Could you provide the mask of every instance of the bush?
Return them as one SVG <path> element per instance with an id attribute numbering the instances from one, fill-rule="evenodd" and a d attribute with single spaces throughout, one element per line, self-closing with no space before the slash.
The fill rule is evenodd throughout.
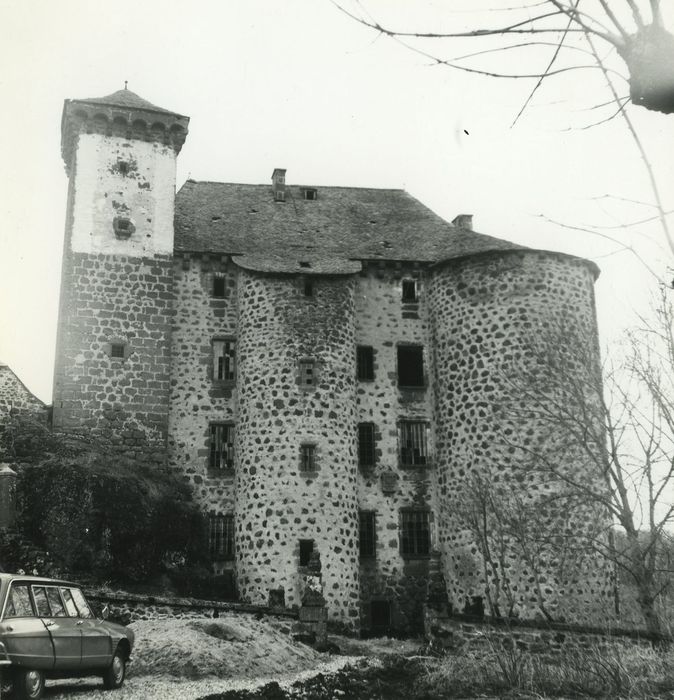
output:
<path id="1" fill-rule="evenodd" d="M 179 595 L 206 600 L 221 600 L 230 601 L 236 599 L 236 590 L 234 577 L 232 572 L 228 572 L 218 575 L 213 575 L 205 569 L 183 569 L 171 573 L 170 579 Z"/>
<path id="2" fill-rule="evenodd" d="M 100 579 L 139 581 L 152 577 L 172 564 L 174 568 L 204 560 L 204 519 L 192 503 L 185 487 L 165 472 L 139 469 L 137 465 L 115 462 L 113 466 L 102 456 L 89 454 L 66 459 L 54 457 L 43 463 L 20 466 L 17 473 L 17 496 L 19 504 L 19 526 L 35 545 L 48 552 L 60 570 L 67 572 L 87 572 Z"/>

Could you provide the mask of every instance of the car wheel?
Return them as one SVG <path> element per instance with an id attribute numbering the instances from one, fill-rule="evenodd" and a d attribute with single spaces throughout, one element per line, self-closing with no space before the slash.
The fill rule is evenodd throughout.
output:
<path id="1" fill-rule="evenodd" d="M 42 697 L 45 685 L 44 675 L 41 671 L 33 669 L 18 669 L 14 677 L 13 686 L 14 697 L 17 700 L 37 700 Z"/>
<path id="2" fill-rule="evenodd" d="M 103 675 L 103 679 L 104 687 L 108 689 L 115 689 L 121 687 L 125 679 L 126 663 L 125 656 L 119 648 L 115 652 L 112 661 L 110 665 Z"/>

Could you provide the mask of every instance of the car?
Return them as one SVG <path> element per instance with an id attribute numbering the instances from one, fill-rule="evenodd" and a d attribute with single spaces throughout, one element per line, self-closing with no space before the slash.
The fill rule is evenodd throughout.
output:
<path id="1" fill-rule="evenodd" d="M 18 700 L 36 700 L 42 696 L 46 678 L 57 678 L 100 675 L 106 688 L 112 689 L 122 687 L 134 642 L 134 635 L 131 629 L 107 620 L 107 609 L 103 610 L 101 617 L 97 617 L 78 584 L 66 581 L 35 576 L 0 573 L 0 674 L 2 678 L 0 695 L 8 691 Z"/>

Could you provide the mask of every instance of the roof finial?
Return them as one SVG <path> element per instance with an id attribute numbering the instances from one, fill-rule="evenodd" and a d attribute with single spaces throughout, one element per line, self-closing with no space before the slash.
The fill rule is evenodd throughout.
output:
<path id="1" fill-rule="evenodd" d="M 126 79 L 124 82 L 124 89 L 126 90 L 128 89 L 127 84 L 128 86 L 128 82 Z"/>

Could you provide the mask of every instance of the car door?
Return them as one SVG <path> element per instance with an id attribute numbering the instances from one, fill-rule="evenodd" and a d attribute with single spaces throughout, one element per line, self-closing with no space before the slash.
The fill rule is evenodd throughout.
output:
<path id="1" fill-rule="evenodd" d="M 14 664 L 25 667 L 43 670 L 53 669 L 54 663 L 54 650 L 52 640 L 47 628 L 36 612 L 30 595 L 28 583 L 20 582 L 12 582 L 8 593 L 7 602 L 0 627 L 2 631 L 2 638 L 6 648 L 9 659 Z"/>
<path id="2" fill-rule="evenodd" d="M 81 661 L 82 634 L 76 618 L 68 616 L 64 602 L 56 585 L 39 585 L 33 584 L 32 590 L 37 609 L 51 636 L 54 649 L 54 668 L 64 670 L 79 670 Z"/>
<path id="3" fill-rule="evenodd" d="M 82 634 L 82 655 L 81 662 L 82 668 L 106 668 L 111 664 L 113 652 L 111 637 L 105 626 L 103 621 L 96 619 L 80 588 L 71 588 L 69 590 L 77 607 L 80 621 L 80 627 Z"/>

